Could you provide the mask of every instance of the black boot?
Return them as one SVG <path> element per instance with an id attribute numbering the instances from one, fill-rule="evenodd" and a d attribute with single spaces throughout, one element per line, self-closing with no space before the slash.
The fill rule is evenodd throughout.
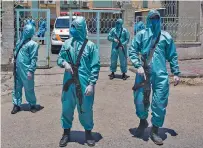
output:
<path id="1" fill-rule="evenodd" d="M 36 106 L 37 105 L 32 105 L 30 106 L 30 110 L 32 113 L 36 113 L 38 110 Z"/>
<path id="2" fill-rule="evenodd" d="M 122 79 L 125 80 L 127 79 L 127 75 L 124 73 L 123 72 Z"/>
<path id="3" fill-rule="evenodd" d="M 114 79 L 115 77 L 115 75 L 113 71 L 109 76 L 110 76 L 110 80 Z"/>
<path id="4" fill-rule="evenodd" d="M 11 114 L 15 114 L 21 110 L 20 106 L 14 105 L 12 110 L 11 113 Z"/>
<path id="5" fill-rule="evenodd" d="M 89 147 L 95 146 L 95 139 L 93 138 L 91 130 L 85 130 L 86 141 L 88 146 L 91 146 Z"/>
<path id="6" fill-rule="evenodd" d="M 158 145 L 163 145 L 163 141 L 159 135 L 158 134 L 158 130 L 159 128 L 153 125 L 153 127 L 152 127 L 150 135 L 153 142 Z"/>
<path id="7" fill-rule="evenodd" d="M 60 148 L 61 147 L 63 147 L 67 146 L 68 141 L 69 143 L 70 137 L 70 129 L 64 129 L 64 132 L 62 137 L 59 143 Z"/>
<path id="8" fill-rule="evenodd" d="M 141 137 L 144 133 L 146 127 L 147 128 L 148 127 L 148 123 L 146 119 L 140 119 L 140 122 L 138 127 L 135 132 L 135 136 L 137 137 Z"/>

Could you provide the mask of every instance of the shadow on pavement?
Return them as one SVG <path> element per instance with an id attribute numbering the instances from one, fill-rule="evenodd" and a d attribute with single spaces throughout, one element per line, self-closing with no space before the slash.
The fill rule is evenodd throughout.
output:
<path id="1" fill-rule="evenodd" d="M 85 136 L 85 132 L 83 131 L 71 131 L 70 136 L 70 142 L 75 142 L 80 144 L 83 145 L 86 143 Z M 97 144 L 97 142 L 98 142 L 103 138 L 101 134 L 96 132 L 92 132 L 92 134 Z"/>
<path id="2" fill-rule="evenodd" d="M 113 79 L 122 79 L 122 73 L 121 75 L 117 74 L 115 74 L 115 78 Z M 127 80 L 130 76 L 126 75 L 127 76 Z M 110 76 L 110 75 L 111 74 L 107 75 Z"/>
<path id="3" fill-rule="evenodd" d="M 22 104 L 21 107 L 21 111 L 30 111 L 30 105 L 25 103 L 26 104 Z M 40 105 L 36 105 L 37 111 L 39 111 L 43 109 L 44 107 Z"/>
<path id="4" fill-rule="evenodd" d="M 159 134 L 163 141 L 167 139 L 167 133 L 168 133 L 172 136 L 177 136 L 178 134 L 177 132 L 172 129 L 164 128 L 160 128 L 159 130 Z M 140 139 L 142 139 L 144 141 L 148 141 L 150 137 L 150 135 L 151 127 L 147 127 L 149 128 L 146 128 L 143 136 L 141 137 L 137 137 L 135 134 L 135 132 L 137 128 L 133 128 L 129 129 L 129 131 L 133 136 L 134 137 Z"/>

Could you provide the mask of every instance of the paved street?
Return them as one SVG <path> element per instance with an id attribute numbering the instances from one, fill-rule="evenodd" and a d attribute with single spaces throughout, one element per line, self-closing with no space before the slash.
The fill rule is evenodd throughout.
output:
<path id="1" fill-rule="evenodd" d="M 60 125 L 61 103 L 60 101 L 63 75 L 63 69 L 54 66 L 52 69 L 37 69 L 36 74 L 36 94 L 38 101 L 45 108 L 35 114 L 27 111 L 22 111 L 15 115 L 11 115 L 10 112 L 12 107 L 11 98 L 11 94 L 2 96 L 1 108 L 2 118 L 2 131 L 1 140 L 2 148 L 56 148 L 63 132 Z M 96 89 L 96 94 L 94 108 L 94 119 L 95 123 L 94 132 L 94 136 L 98 141 L 95 147 L 102 148 L 155 148 L 157 147 L 149 138 L 150 127 L 146 131 L 143 139 L 138 139 L 133 136 L 133 133 L 139 122 L 139 121 L 135 114 L 134 106 L 131 87 L 132 87 L 134 80 L 134 73 L 128 72 L 130 78 L 126 81 L 118 79 L 111 81 L 108 78 L 109 71 L 108 68 L 101 68 L 100 77 Z M 192 86 L 180 85 L 175 87 L 171 84 L 171 92 L 167 109 L 167 114 L 164 126 L 160 131 L 161 136 L 164 140 L 163 148 L 202 148 L 203 142 L 203 130 L 202 126 L 203 122 L 203 112 L 202 108 L 203 100 L 203 85 L 197 86 Z M 70 148 L 77 148 L 88 147 L 84 143 L 84 131 L 78 120 L 77 112 L 75 112 L 74 122 L 71 134 L 71 141 L 67 147 Z M 5 84 L 12 86 L 13 79 L 8 79 Z M 24 104 L 22 109 L 26 110 L 28 109 L 26 104 Z M 24 103 L 26 99 L 23 97 Z M 147 121 L 151 121 L 149 117 Z"/>

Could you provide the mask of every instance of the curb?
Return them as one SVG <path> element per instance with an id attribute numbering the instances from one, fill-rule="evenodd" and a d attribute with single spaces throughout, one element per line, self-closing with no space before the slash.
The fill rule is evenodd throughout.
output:
<path id="1" fill-rule="evenodd" d="M 180 74 L 180 78 L 203 78 L 203 74 L 186 74 L 182 73 L 184 74 Z M 136 73 L 137 70 L 135 69 L 137 68 L 131 67 L 129 69 L 131 72 Z M 169 75 L 169 76 L 173 76 L 170 72 Z"/>

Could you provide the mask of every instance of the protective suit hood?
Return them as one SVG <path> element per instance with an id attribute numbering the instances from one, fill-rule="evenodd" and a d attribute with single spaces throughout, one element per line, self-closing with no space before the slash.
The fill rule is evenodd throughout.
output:
<path id="1" fill-rule="evenodd" d="M 34 20 L 33 19 L 29 22 L 35 27 L 36 27 L 36 24 Z"/>
<path id="2" fill-rule="evenodd" d="M 22 39 L 25 40 L 26 40 L 33 37 L 35 32 L 34 26 L 30 25 L 32 24 L 28 24 L 24 26 L 26 27 L 23 28 L 23 34 Z"/>
<path id="3" fill-rule="evenodd" d="M 159 33 L 161 30 L 161 20 L 160 13 L 156 10 L 152 9 L 154 10 L 150 10 L 147 17 L 147 23 L 146 27 L 151 29 L 152 32 L 154 37 L 157 37 Z M 159 17 L 159 21 L 155 23 L 152 22 L 151 18 L 154 17 L 155 16 Z"/>
<path id="4" fill-rule="evenodd" d="M 86 27 L 87 29 L 85 18 L 83 17 L 77 17 L 72 23 L 71 27 L 73 27 L 74 25 L 75 31 L 75 36 L 72 37 L 77 40 L 84 41 L 85 40 L 87 35 L 87 32 Z"/>
<path id="5" fill-rule="evenodd" d="M 136 25 L 135 23 L 134 32 L 136 33 L 146 28 L 145 27 L 145 26 L 143 22 L 141 21 L 139 21 Z"/>
<path id="6" fill-rule="evenodd" d="M 122 19 L 118 19 L 116 22 L 116 26 L 115 26 L 117 30 L 120 30 L 122 28 L 123 24 L 123 20 Z"/>

